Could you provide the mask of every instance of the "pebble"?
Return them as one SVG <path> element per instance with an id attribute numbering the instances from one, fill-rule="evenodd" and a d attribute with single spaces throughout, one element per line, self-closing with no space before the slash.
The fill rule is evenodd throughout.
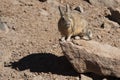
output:
<path id="1" fill-rule="evenodd" d="M 3 32 L 8 33 L 9 29 L 6 23 L 2 22 L 0 22 L 0 32 Z"/>
<path id="2" fill-rule="evenodd" d="M 93 80 L 93 79 L 89 77 L 82 74 L 81 75 L 81 80 Z"/>
<path id="3" fill-rule="evenodd" d="M 40 9 L 40 14 L 46 16 L 50 15 L 49 14 L 46 10 L 42 9 Z"/>
<path id="4" fill-rule="evenodd" d="M 83 8 L 80 6 L 79 6 L 74 9 L 82 13 L 84 12 Z"/>
<path id="5" fill-rule="evenodd" d="M 81 38 L 79 36 L 75 36 L 75 40 L 79 40 Z"/>
<path id="6" fill-rule="evenodd" d="M 97 38 L 99 39 L 103 38 L 99 35 L 97 35 Z"/>

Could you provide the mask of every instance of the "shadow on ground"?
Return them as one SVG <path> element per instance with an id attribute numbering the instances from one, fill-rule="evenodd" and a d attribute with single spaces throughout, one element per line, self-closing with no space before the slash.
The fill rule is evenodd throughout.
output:
<path id="1" fill-rule="evenodd" d="M 111 9 L 109 9 L 111 13 L 111 15 L 104 16 L 110 20 L 115 22 L 119 24 L 120 26 L 120 15 L 119 11 L 115 11 Z"/>
<path id="2" fill-rule="evenodd" d="M 105 76 L 99 75 L 92 73 L 85 73 L 83 74 L 93 79 L 94 80 L 120 80 L 119 78 L 117 78 L 110 76 Z"/>
<path id="3" fill-rule="evenodd" d="M 17 62 L 13 62 L 12 64 L 12 68 L 17 69 L 19 69 L 21 71 L 28 69 L 30 69 L 31 72 L 43 72 L 47 73 L 50 72 L 54 74 L 64 75 L 71 76 L 78 76 L 79 74 L 74 70 L 72 66 L 64 56 L 59 57 L 49 53 L 34 53 L 32 54 L 27 56 L 21 59 Z"/>
<path id="4" fill-rule="evenodd" d="M 42 72 L 46 73 L 50 72 L 54 74 L 69 76 L 79 76 L 79 73 L 77 73 L 69 62 L 66 58 L 67 57 L 63 56 L 59 57 L 54 55 L 50 53 L 34 53 L 32 54 L 27 56 L 21 59 L 17 62 L 13 62 L 12 65 L 11 65 L 13 69 L 20 69 L 18 70 L 23 71 L 29 69 L 30 69 L 31 72 Z M 110 77 L 100 76 L 93 73 L 85 73 L 84 75 L 91 77 L 93 80 L 103 80 L 105 78 L 109 80 L 120 80 L 113 77 Z"/>

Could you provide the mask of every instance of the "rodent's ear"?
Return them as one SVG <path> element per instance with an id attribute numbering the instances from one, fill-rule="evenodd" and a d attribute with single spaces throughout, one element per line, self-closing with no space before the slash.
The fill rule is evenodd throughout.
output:
<path id="1" fill-rule="evenodd" d="M 64 11 L 62 10 L 61 6 L 58 6 L 60 13 L 61 17 L 62 16 L 64 15 Z"/>
<path id="2" fill-rule="evenodd" d="M 70 13 L 70 7 L 68 3 L 66 6 L 66 12 L 69 13 Z"/>

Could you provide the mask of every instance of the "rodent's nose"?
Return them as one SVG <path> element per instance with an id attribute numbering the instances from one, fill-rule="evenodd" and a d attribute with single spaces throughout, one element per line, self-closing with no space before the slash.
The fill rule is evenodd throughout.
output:
<path id="1" fill-rule="evenodd" d="M 69 27 L 70 23 L 70 22 L 68 22 L 67 24 Z"/>

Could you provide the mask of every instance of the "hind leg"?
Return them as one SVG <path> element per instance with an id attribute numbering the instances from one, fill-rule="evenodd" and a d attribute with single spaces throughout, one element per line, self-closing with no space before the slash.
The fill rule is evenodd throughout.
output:
<path id="1" fill-rule="evenodd" d="M 85 36 L 84 34 L 82 38 L 85 40 L 91 40 L 92 38 L 92 33 L 91 29 L 87 29 L 85 33 Z"/>

